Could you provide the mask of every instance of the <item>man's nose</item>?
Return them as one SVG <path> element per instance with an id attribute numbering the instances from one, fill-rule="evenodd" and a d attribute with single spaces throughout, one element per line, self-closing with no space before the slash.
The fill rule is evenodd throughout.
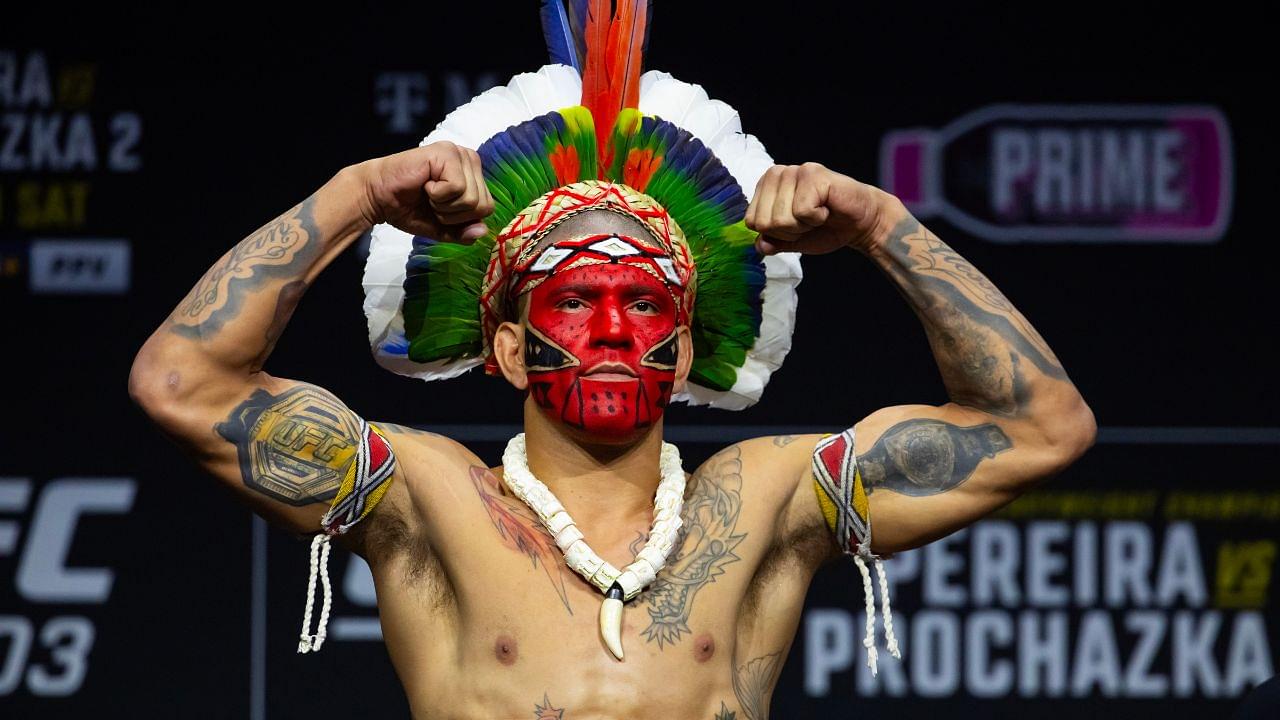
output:
<path id="1" fill-rule="evenodd" d="M 624 309 L 619 302 L 604 301 L 592 317 L 592 342 L 613 345 L 627 345 L 632 341 L 630 324 Z"/>

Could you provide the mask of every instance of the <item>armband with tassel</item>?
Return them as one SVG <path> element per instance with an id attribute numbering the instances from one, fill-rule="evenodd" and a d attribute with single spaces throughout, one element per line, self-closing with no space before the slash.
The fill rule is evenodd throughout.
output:
<path id="1" fill-rule="evenodd" d="M 877 673 L 878 653 L 875 644 L 875 614 L 874 595 L 868 561 L 873 562 L 878 578 L 887 650 L 895 659 L 901 656 L 893 625 L 887 581 L 882 559 L 871 551 L 871 522 L 868 498 L 858 469 L 854 446 L 854 428 L 849 428 L 841 433 L 824 437 L 815 448 L 812 461 L 813 485 L 825 521 L 844 553 L 852 556 L 862 577 L 866 610 L 866 632 L 863 643 L 868 652 L 867 663 L 874 677 Z"/>

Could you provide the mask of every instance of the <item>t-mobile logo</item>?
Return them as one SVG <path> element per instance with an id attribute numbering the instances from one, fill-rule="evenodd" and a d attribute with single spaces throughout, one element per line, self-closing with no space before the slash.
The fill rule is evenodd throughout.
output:
<path id="1" fill-rule="evenodd" d="M 375 113 L 387 118 L 386 131 L 393 133 L 410 133 L 418 129 L 418 119 L 425 115 L 429 107 L 428 97 L 429 81 L 425 74 L 404 72 L 384 72 L 377 76 L 375 83 Z"/>
<path id="2" fill-rule="evenodd" d="M 432 83 L 426 74 L 411 72 L 389 72 L 379 73 L 375 81 L 375 113 L 386 118 L 386 132 L 400 134 L 425 134 L 429 127 L 421 121 L 437 106 L 441 118 L 475 96 L 497 84 L 497 76 L 491 73 L 444 72 L 440 77 L 435 99 L 431 97 Z"/>

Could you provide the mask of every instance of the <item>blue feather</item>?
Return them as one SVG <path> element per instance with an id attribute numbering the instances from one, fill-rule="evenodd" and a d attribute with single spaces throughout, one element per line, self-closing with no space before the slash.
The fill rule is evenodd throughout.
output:
<path id="1" fill-rule="evenodd" d="M 542 0 L 541 16 L 545 41 L 552 62 L 571 66 L 581 75 L 583 71 L 582 51 L 583 41 L 582 35 L 585 24 L 585 0 Z"/>
<path id="2" fill-rule="evenodd" d="M 648 57 L 648 50 L 650 34 L 653 23 L 653 11 L 655 0 L 648 0 L 646 10 L 646 19 L 644 35 L 642 43 L 642 56 Z"/>
<path id="3" fill-rule="evenodd" d="M 569 20 L 569 24 L 572 29 L 572 36 L 575 41 L 574 45 L 578 61 L 577 65 L 580 75 L 585 67 L 586 47 L 585 30 L 588 17 L 588 0 L 566 0 Z"/>

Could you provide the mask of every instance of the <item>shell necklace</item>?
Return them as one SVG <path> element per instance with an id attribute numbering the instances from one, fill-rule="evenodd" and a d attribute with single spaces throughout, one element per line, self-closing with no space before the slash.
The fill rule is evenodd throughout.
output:
<path id="1" fill-rule="evenodd" d="M 524 432 L 509 441 L 503 456 L 504 468 L 503 481 L 511 491 L 535 512 L 562 552 L 567 565 L 606 595 L 601 608 L 599 623 L 602 639 L 612 654 L 619 660 L 623 659 L 620 633 L 623 602 L 631 600 L 650 584 L 665 565 L 682 524 L 681 514 L 686 480 L 678 448 L 663 441 L 661 455 L 661 480 L 657 488 L 654 501 L 654 521 L 646 544 L 636 555 L 635 560 L 620 571 L 595 553 L 588 545 L 572 519 L 549 488 L 535 477 L 528 467 Z"/>

